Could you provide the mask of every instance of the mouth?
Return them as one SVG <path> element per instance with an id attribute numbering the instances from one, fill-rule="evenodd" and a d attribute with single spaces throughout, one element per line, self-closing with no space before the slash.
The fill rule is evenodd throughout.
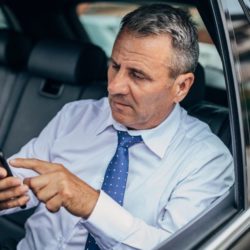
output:
<path id="1" fill-rule="evenodd" d="M 116 101 L 112 99 L 111 98 L 110 105 L 111 103 L 111 108 L 116 110 L 120 110 L 127 107 L 129 107 L 131 106 L 126 103 L 120 101 Z"/>

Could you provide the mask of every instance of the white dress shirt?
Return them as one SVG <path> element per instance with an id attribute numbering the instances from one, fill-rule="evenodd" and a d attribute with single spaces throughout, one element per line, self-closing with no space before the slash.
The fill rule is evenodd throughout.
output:
<path id="1" fill-rule="evenodd" d="M 185 110 L 177 104 L 170 115 L 158 127 L 147 130 L 135 131 L 128 130 L 129 134 L 142 136 L 143 142 L 135 145 L 129 149 L 129 172 L 123 207 L 120 206 L 106 194 L 102 191 L 93 212 L 87 220 L 72 215 L 63 208 L 56 213 L 50 213 L 43 204 L 38 201 L 31 191 L 27 209 L 37 205 L 35 213 L 28 219 L 25 226 L 26 232 L 25 238 L 18 245 L 19 250 L 32 250 L 36 249 L 51 250 L 61 249 L 83 250 L 88 233 L 92 233 L 101 249 L 151 249 L 171 235 L 205 209 L 215 200 L 227 192 L 234 182 L 234 170 L 232 158 L 228 150 L 222 142 L 212 133 L 207 125 L 195 118 L 189 116 Z M 45 128 L 37 138 L 33 139 L 22 148 L 20 152 L 12 157 L 36 158 L 56 163 L 60 163 L 97 190 L 101 188 L 106 169 L 117 147 L 117 130 L 127 130 L 124 126 L 113 120 L 107 98 L 98 101 L 90 100 L 77 101 L 66 105 Z M 37 174 L 31 170 L 12 168 L 13 173 L 21 178 L 33 176 Z M 19 208 L 2 211 L 1 214 L 19 211 Z"/>

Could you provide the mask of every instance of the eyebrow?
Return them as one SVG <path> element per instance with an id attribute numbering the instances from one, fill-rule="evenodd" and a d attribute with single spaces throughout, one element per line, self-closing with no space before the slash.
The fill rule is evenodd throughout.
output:
<path id="1" fill-rule="evenodd" d="M 111 56 L 108 61 L 110 63 L 111 62 L 119 66 L 120 66 Z"/>
<path id="2" fill-rule="evenodd" d="M 146 79 L 147 78 L 148 80 L 152 80 L 152 77 L 151 77 L 146 73 L 144 71 L 137 68 L 131 67 L 127 68 L 131 71 L 144 75 Z M 119 65 L 112 57 L 109 59 L 109 62 L 113 63 L 120 67 L 120 63 Z"/>

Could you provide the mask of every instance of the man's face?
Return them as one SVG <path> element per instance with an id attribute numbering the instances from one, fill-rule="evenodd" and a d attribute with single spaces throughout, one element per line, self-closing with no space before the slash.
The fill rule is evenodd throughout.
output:
<path id="1" fill-rule="evenodd" d="M 173 50 L 170 37 L 166 35 L 151 36 L 145 37 L 138 37 L 125 31 L 120 34 L 115 43 L 112 54 L 111 60 L 108 71 L 108 84 L 109 100 L 113 118 L 118 122 L 132 129 L 147 129 L 155 127 L 161 123 L 166 118 L 173 108 L 175 103 L 179 101 L 178 97 L 179 89 L 176 79 L 171 78 L 169 72 Z"/>

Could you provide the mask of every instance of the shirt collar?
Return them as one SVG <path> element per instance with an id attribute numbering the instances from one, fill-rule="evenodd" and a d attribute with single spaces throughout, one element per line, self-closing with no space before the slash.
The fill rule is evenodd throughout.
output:
<path id="1" fill-rule="evenodd" d="M 174 108 L 165 120 L 161 124 L 154 128 L 145 130 L 129 130 L 123 125 L 117 122 L 113 119 L 109 104 L 107 106 L 105 105 L 107 109 L 103 112 L 108 115 L 102 117 L 99 128 L 97 131 L 97 135 L 102 132 L 109 127 L 112 126 L 117 130 L 126 131 L 131 135 L 138 136 L 136 135 L 141 135 L 146 146 L 154 153 L 159 157 L 163 158 L 167 148 L 170 144 L 172 139 L 176 133 L 180 122 L 181 116 L 181 108 L 179 104 L 176 104 Z"/>

